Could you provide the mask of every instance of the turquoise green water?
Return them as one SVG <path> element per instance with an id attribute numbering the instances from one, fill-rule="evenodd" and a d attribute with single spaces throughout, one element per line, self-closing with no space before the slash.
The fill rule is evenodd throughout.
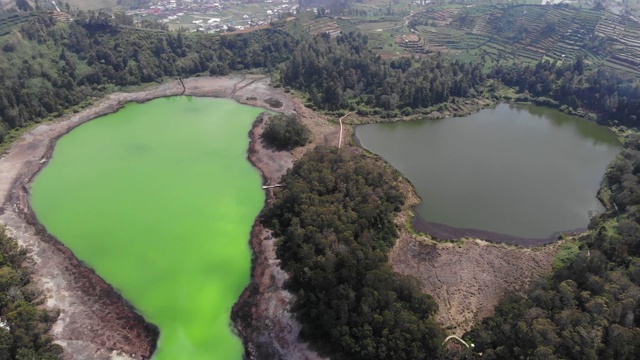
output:
<path id="1" fill-rule="evenodd" d="M 248 243 L 251 227 L 265 200 L 259 175 L 246 159 L 248 132 L 253 121 L 262 109 L 238 104 L 230 100 L 186 97 L 160 98 L 143 104 L 129 104 L 117 112 L 86 123 L 60 139 L 50 162 L 37 177 L 32 188 L 31 203 L 39 219 L 53 235 L 59 239 L 134 305 L 148 321 L 159 326 L 161 334 L 154 360 L 242 359 L 243 349 L 241 342 L 230 330 L 230 310 L 250 279 L 250 249 Z"/>

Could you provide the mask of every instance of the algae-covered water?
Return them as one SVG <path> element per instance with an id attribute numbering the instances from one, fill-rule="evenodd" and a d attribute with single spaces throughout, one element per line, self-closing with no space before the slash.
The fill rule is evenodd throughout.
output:
<path id="1" fill-rule="evenodd" d="M 37 216 L 44 226 L 135 306 L 147 320 L 159 326 L 161 334 L 154 360 L 242 359 L 243 350 L 241 342 L 233 333 L 230 326 L 230 310 L 250 279 L 250 249 L 248 243 L 252 223 L 263 205 L 264 197 L 258 172 L 247 160 L 248 134 L 252 123 L 262 109 L 238 104 L 232 100 L 183 97 L 160 98 L 143 104 L 129 104 L 119 111 L 81 125 L 59 140 L 50 162 L 37 177 L 32 187 L 31 203 Z"/>

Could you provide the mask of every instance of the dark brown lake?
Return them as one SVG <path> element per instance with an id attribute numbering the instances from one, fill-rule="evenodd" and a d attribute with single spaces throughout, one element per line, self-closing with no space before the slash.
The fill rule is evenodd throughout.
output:
<path id="1" fill-rule="evenodd" d="M 464 235 L 479 236 L 490 240 L 507 241 L 511 238 L 528 239 L 540 243 L 553 238 L 557 233 L 586 227 L 592 215 L 604 210 L 596 195 L 603 176 L 609 163 L 622 148 L 615 134 L 607 128 L 577 117 L 570 116 L 555 110 L 529 105 L 501 104 L 472 115 L 458 118 L 364 125 L 356 128 L 356 137 L 363 147 L 383 157 L 412 182 L 423 201 L 416 209 L 417 217 L 414 226 L 443 238 L 454 238 Z"/>

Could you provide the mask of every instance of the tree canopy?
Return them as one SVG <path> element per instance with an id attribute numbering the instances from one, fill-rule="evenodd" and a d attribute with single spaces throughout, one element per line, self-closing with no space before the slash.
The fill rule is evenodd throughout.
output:
<path id="1" fill-rule="evenodd" d="M 533 96 L 547 98 L 553 101 L 542 101 L 543 105 L 567 106 L 577 111 L 581 109 L 597 114 L 600 122 L 609 125 L 625 125 L 631 127 L 637 127 L 640 114 L 640 83 L 637 78 L 604 68 L 587 69 L 582 59 L 578 58 L 575 62 L 559 62 L 541 61 L 534 66 L 518 64 L 496 66 L 491 72 L 489 76 L 517 89 L 521 93 L 527 93 Z"/>
<path id="2" fill-rule="evenodd" d="M 291 150 L 298 147 L 303 146 L 310 142 L 311 138 L 311 133 L 308 127 L 300 121 L 300 119 L 295 115 L 276 114 L 270 117 L 262 135 L 263 139 L 269 144 L 280 150 Z"/>
<path id="3" fill-rule="evenodd" d="M 396 234 L 394 216 L 404 202 L 404 196 L 394 183 L 394 175 L 380 164 L 361 155 L 341 152 L 336 148 L 319 147 L 303 156 L 283 178 L 284 188 L 276 194 L 276 201 L 267 211 L 262 221 L 281 237 L 276 250 L 283 267 L 291 276 L 288 287 L 296 296 L 295 311 L 303 326 L 301 334 L 319 349 L 341 359 L 430 359 L 438 356 L 443 333 L 432 318 L 438 307 L 430 296 L 422 293 L 414 280 L 394 273 L 387 262 L 387 252 L 394 243 Z"/>
<path id="4" fill-rule="evenodd" d="M 418 60 L 408 57 L 392 60 L 388 62 L 368 48 L 368 36 L 352 32 L 334 37 L 324 34 L 303 39 L 292 55 L 291 60 L 284 63 L 281 70 L 283 84 L 302 91 L 308 94 L 313 105 L 321 109 L 331 110 L 348 109 L 366 114 L 368 108 L 380 108 L 393 116 L 405 107 L 416 109 L 425 108 L 448 101 L 455 97 L 468 97 L 482 91 L 485 77 L 478 65 L 456 61 L 450 61 L 440 54 Z"/>

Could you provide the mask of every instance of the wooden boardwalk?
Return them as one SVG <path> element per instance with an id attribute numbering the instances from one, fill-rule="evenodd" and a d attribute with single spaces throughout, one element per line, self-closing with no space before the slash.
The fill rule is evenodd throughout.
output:
<path id="1" fill-rule="evenodd" d="M 284 184 L 277 184 L 273 185 L 263 185 L 262 187 L 263 189 L 267 189 L 279 187 L 284 187 Z"/>

